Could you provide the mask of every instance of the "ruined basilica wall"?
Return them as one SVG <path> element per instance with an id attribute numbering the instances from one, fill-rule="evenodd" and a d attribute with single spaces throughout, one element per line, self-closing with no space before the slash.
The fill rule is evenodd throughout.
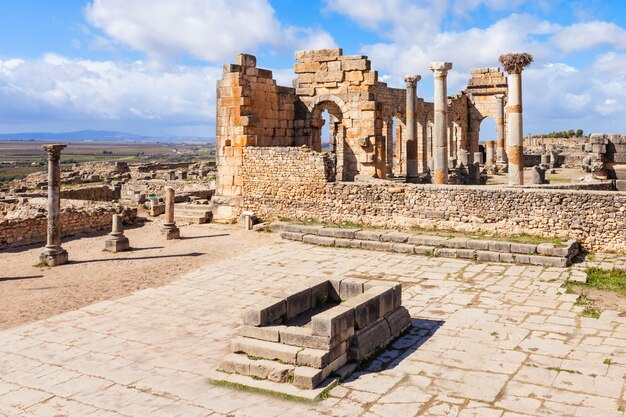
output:
<path id="1" fill-rule="evenodd" d="M 62 237 L 70 236 L 83 233 L 88 233 L 110 229 L 112 222 L 112 215 L 117 213 L 122 215 L 125 221 L 134 220 L 137 214 L 136 209 L 124 208 L 120 206 L 109 206 L 107 207 L 81 208 L 62 208 L 60 214 L 59 221 L 62 231 Z M 0 220 L 0 249 L 36 244 L 45 243 L 47 236 L 47 219 L 45 213 L 35 217 Z"/>
<path id="2" fill-rule="evenodd" d="M 265 148 L 244 154 L 243 161 L 245 168 L 242 210 L 253 210 L 261 219 L 266 220 L 281 216 L 301 220 L 314 219 L 336 223 L 347 221 L 366 225 L 394 227 L 410 227 L 414 225 L 476 232 L 481 231 L 505 234 L 531 233 L 548 237 L 571 237 L 579 240 L 587 250 L 626 252 L 626 193 L 594 191 L 547 190 L 462 186 L 443 186 L 410 184 L 326 182 L 320 162 L 325 156 L 313 151 L 301 149 L 274 149 L 270 158 Z M 302 160 L 317 161 L 308 181 L 302 181 L 302 177 L 290 178 L 302 164 Z M 266 160 L 261 169 L 252 168 L 262 159 Z"/>

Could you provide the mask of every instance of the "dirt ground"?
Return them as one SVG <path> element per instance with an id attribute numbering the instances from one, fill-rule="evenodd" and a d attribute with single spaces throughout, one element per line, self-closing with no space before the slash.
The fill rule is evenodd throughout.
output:
<path id="1" fill-rule="evenodd" d="M 4 251 L 0 251 L 0 329 L 5 329 L 83 307 L 100 301 L 118 298 L 142 289 L 161 286 L 205 265 L 225 259 L 271 243 L 278 239 L 276 234 L 245 231 L 237 226 L 212 224 L 181 226 L 182 239 L 167 241 L 158 236 L 158 223 L 147 223 L 142 227 L 126 230 L 125 234 L 129 239 L 133 250 L 129 252 L 111 253 L 103 251 L 106 234 L 84 235 L 70 240 L 64 239 L 62 245 L 69 253 L 70 263 L 54 268 L 36 266 L 43 245 L 31 246 Z"/>

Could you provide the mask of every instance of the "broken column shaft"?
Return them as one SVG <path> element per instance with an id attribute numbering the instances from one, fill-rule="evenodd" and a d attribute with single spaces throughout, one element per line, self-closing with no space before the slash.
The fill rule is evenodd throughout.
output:
<path id="1" fill-rule="evenodd" d="M 174 219 L 175 192 L 173 188 L 168 187 L 164 190 L 166 191 L 165 206 L 165 222 L 161 228 L 161 233 L 167 240 L 176 239 L 180 238 L 180 230 L 176 225 Z"/>
<path id="2" fill-rule="evenodd" d="M 495 96 L 497 102 L 496 125 L 496 131 L 497 135 L 496 140 L 496 162 L 500 164 L 506 164 L 508 161 L 506 153 L 505 144 L 505 130 L 504 125 L 505 121 L 504 104 L 504 95 L 500 94 Z"/>
<path id="3" fill-rule="evenodd" d="M 434 74 L 434 126 L 433 151 L 434 165 L 433 182 L 436 184 L 446 184 L 448 181 L 448 162 L 447 139 L 447 86 L 446 84 L 448 71 L 452 68 L 452 64 L 447 62 L 433 62 L 430 67 Z"/>
<path id="4" fill-rule="evenodd" d="M 40 256 L 40 261 L 50 266 L 55 266 L 63 264 L 68 261 L 68 253 L 61 246 L 61 229 L 59 220 L 60 210 L 60 159 L 61 151 L 68 145 L 58 144 L 51 144 L 49 145 L 43 145 L 43 149 L 47 151 L 48 155 L 48 192 L 47 243 L 42 254 Z"/>
<path id="5" fill-rule="evenodd" d="M 128 238 L 124 236 L 123 231 L 123 223 L 122 225 L 123 217 L 117 213 L 112 216 L 112 230 L 108 238 L 105 242 L 105 251 L 116 252 L 125 251 L 130 249 L 129 242 Z"/>

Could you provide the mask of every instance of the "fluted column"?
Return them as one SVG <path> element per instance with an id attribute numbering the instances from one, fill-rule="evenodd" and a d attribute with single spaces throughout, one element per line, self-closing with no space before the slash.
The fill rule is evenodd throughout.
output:
<path id="1" fill-rule="evenodd" d="M 48 204 L 47 227 L 47 243 L 42 254 L 40 256 L 40 261 L 50 266 L 55 266 L 63 264 L 68 261 L 68 253 L 61 246 L 61 229 L 59 221 L 60 209 L 60 161 L 61 151 L 68 145 L 60 144 L 52 144 L 48 145 L 43 145 L 43 149 L 48 153 Z"/>
<path id="2" fill-rule="evenodd" d="M 416 109 L 416 104 L 417 84 L 421 79 L 421 75 L 407 75 L 404 79 L 406 83 L 406 159 L 407 163 L 406 174 L 407 178 L 416 177 L 418 173 L 417 154 L 417 145 L 416 134 L 417 130 Z"/>
<path id="3" fill-rule="evenodd" d="M 495 96 L 497 102 L 496 125 L 496 131 L 497 135 L 496 140 L 496 162 L 500 164 L 506 164 L 508 161 L 506 153 L 505 144 L 505 131 L 504 124 L 505 120 L 504 105 L 504 94 L 499 94 Z"/>
<path id="4" fill-rule="evenodd" d="M 434 74 L 434 122 L 433 171 L 433 182 L 436 184 L 446 184 L 448 181 L 448 163 L 447 140 L 447 126 L 448 128 L 447 117 L 448 112 L 447 105 L 447 73 L 452 67 L 452 63 L 444 62 L 433 62 L 430 67 Z"/>
<path id="5" fill-rule="evenodd" d="M 523 169 L 524 167 L 523 158 L 524 154 L 523 149 L 523 126 L 522 103 L 522 81 L 521 74 L 524 68 L 533 61 L 532 56 L 523 52 L 522 54 L 508 54 L 500 56 L 500 62 L 509 75 L 508 78 L 508 102 L 506 107 L 507 123 L 507 141 L 508 173 L 509 185 L 524 185 Z"/>

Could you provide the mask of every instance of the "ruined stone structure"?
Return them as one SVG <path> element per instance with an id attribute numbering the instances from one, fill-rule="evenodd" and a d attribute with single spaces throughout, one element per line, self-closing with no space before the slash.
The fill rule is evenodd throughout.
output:
<path id="1" fill-rule="evenodd" d="M 243 190 L 243 149 L 253 147 L 306 147 L 318 152 L 322 151 L 323 112 L 328 111 L 330 119 L 329 161 L 334 166 L 331 181 L 351 181 L 369 178 L 385 179 L 389 175 L 406 177 L 407 182 L 416 182 L 416 177 L 430 175 L 435 163 L 442 174 L 438 183 L 447 183 L 448 167 L 462 162 L 465 168 L 472 164 L 470 179 L 477 184 L 478 172 L 473 166 L 475 153 L 479 151 L 480 123 L 487 117 L 493 117 L 498 123 L 497 160 L 503 163 L 506 159 L 504 148 L 504 105 L 507 93 L 507 80 L 498 68 L 474 69 L 466 90 L 448 98 L 444 84 L 449 62 L 436 72 L 435 77 L 442 82 L 438 97 L 442 118 L 436 123 L 435 105 L 417 97 L 417 84 L 421 77 L 417 74 L 405 77 L 407 89 L 391 88 L 381 81 L 365 55 L 344 55 L 339 48 L 296 52 L 294 87 L 278 87 L 269 70 L 257 68 L 255 56 L 243 54 L 237 55 L 237 63 L 225 65 L 222 79 L 217 84 L 217 111 L 216 126 L 218 170 L 214 217 L 216 221 L 237 221 Z"/>
<path id="2" fill-rule="evenodd" d="M 61 151 L 68 145 L 59 144 L 43 145 L 44 150 L 48 153 L 48 186 L 47 241 L 44 250 L 40 256 L 40 261 L 50 266 L 57 266 L 68 262 L 68 253 L 61 246 L 61 226 L 59 222 L 60 206 L 60 159 Z"/>
<path id="3" fill-rule="evenodd" d="M 587 156 L 583 161 L 583 167 L 587 172 L 591 172 L 597 179 L 604 179 L 615 180 L 617 189 L 622 191 L 626 191 L 626 135 L 622 134 L 613 134 L 609 135 L 599 134 L 593 134 L 585 145 L 585 149 Z"/>

